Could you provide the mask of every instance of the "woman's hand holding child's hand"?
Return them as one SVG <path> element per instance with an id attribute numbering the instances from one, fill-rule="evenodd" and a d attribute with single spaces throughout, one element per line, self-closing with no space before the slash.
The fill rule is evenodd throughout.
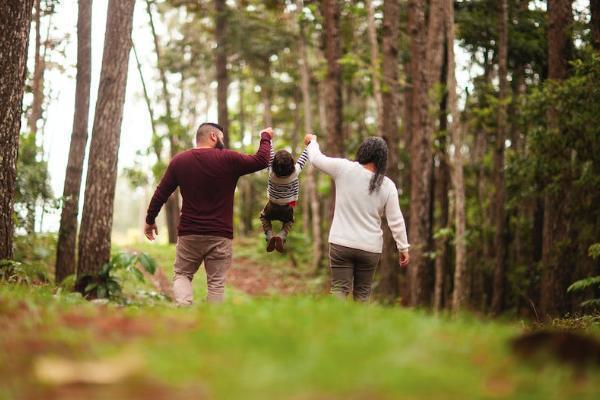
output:
<path id="1" fill-rule="evenodd" d="M 304 142 L 305 146 L 309 146 L 308 145 L 311 141 L 316 140 L 316 136 L 313 134 L 307 134 L 304 139 Z"/>

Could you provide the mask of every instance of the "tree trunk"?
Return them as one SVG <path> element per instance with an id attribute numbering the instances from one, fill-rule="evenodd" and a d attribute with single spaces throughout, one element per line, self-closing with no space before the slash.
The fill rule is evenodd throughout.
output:
<path id="1" fill-rule="evenodd" d="M 495 256 L 494 276 L 493 278 L 492 313 L 499 314 L 503 309 L 504 305 L 505 287 L 506 241 L 505 229 L 506 225 L 504 171 L 504 158 L 507 129 L 507 96 L 508 92 L 507 69 L 508 29 L 508 0 L 501 0 L 499 4 L 500 10 L 499 16 L 498 61 L 499 91 L 496 141 L 494 151 L 494 166 L 493 171 L 495 192 L 494 201 L 494 214 L 495 236 L 494 242 Z"/>
<path id="2" fill-rule="evenodd" d="M 327 138 L 328 150 L 330 156 L 337 157 L 343 156 L 344 152 L 344 141 L 342 125 L 343 114 L 341 65 L 338 63 L 341 56 L 340 29 L 340 14 L 338 0 L 321 0 L 322 14 L 324 18 L 325 44 L 325 55 L 327 62 L 327 74 L 325 80 L 325 97 Z"/>
<path id="3" fill-rule="evenodd" d="M 408 303 L 413 306 L 428 304 L 431 296 L 428 292 L 431 270 L 426 255 L 431 249 L 431 222 L 432 148 L 433 123 L 429 111 L 429 93 L 433 84 L 438 77 L 441 64 L 441 13 L 440 0 L 436 0 L 430 7 L 429 28 L 426 36 L 424 28 L 425 22 L 425 0 L 410 0 L 408 6 L 408 28 L 411 39 L 410 46 L 411 57 L 410 66 L 411 87 L 410 94 L 412 103 L 410 111 L 411 143 L 411 199 L 409 225 L 409 230 L 412 246 L 411 251 L 412 255 L 408 270 Z"/>
<path id="4" fill-rule="evenodd" d="M 600 51 L 600 0 L 590 0 L 590 5 L 591 17 L 590 22 L 592 45 L 596 51 Z"/>
<path id="5" fill-rule="evenodd" d="M 398 95 L 399 91 L 398 76 L 399 15 L 399 3 L 394 0 L 385 0 L 383 5 L 384 9 L 383 24 L 383 68 L 384 90 L 382 96 L 382 114 L 377 117 L 382 120 L 382 128 L 381 132 L 388 145 L 388 160 L 387 175 L 395 184 L 399 185 L 398 154 L 399 150 L 398 119 Z M 380 268 L 380 279 L 377 290 L 379 296 L 390 303 L 399 297 L 400 291 L 399 283 L 400 273 L 396 245 L 386 221 L 383 225 L 384 237 L 384 248 Z"/>
<path id="6" fill-rule="evenodd" d="M 27 55 L 28 37 L 32 13 L 33 0 L 7 0 L 0 9 L 0 25 L 4 29 L 0 37 L 0 100 L 0 144 L 0 188 L 0 252 L 0 260 L 13 258 L 13 245 L 14 223 L 13 219 L 15 187 L 16 183 L 16 167 L 18 150 Z"/>
<path id="7" fill-rule="evenodd" d="M 33 99 L 28 119 L 28 126 L 31 133 L 35 136 L 37 132 L 37 123 L 42 114 L 43 92 L 43 78 L 45 67 L 45 61 L 41 51 L 42 44 L 41 43 L 41 0 L 35 0 L 34 4 L 35 12 L 34 16 L 35 26 L 35 39 L 34 62 L 34 70 L 32 88 Z"/>
<path id="8" fill-rule="evenodd" d="M 146 81 L 143 74 L 142 67 L 141 63 L 139 59 L 135 44 L 132 42 L 132 47 L 140 80 L 142 85 L 144 98 L 149 114 L 152 131 L 153 137 L 157 137 L 158 135 L 156 124 L 155 112 L 147 89 Z M 160 157 L 157 153 L 157 157 L 160 158 Z"/>
<path id="9" fill-rule="evenodd" d="M 263 122 L 266 127 L 272 127 L 273 124 L 271 106 L 271 91 L 269 83 L 263 83 L 261 86 L 261 94 L 263 105 Z M 270 69 L 265 72 L 266 80 L 270 79 L 268 77 Z"/>
<path id="10" fill-rule="evenodd" d="M 57 284 L 68 276 L 75 273 L 76 259 L 75 251 L 76 247 L 78 209 L 84 159 L 88 135 L 88 128 L 90 97 L 91 73 L 91 34 L 92 6 L 93 0 L 79 0 L 77 31 L 77 71 L 75 101 L 75 108 L 68 162 L 65 178 L 63 193 L 64 200 L 58 237 L 55 276 Z"/>
<path id="11" fill-rule="evenodd" d="M 174 120 L 172 112 L 171 95 L 169 92 L 166 71 L 161 62 L 161 49 L 158 36 L 155 29 L 152 10 L 150 0 L 146 0 L 146 9 L 149 19 L 155 50 L 157 61 L 157 67 L 161 82 L 162 95 L 165 106 L 166 118 L 166 123 L 169 141 L 170 151 L 171 158 L 175 156 L 179 148 L 178 139 L 173 132 L 173 126 Z M 168 235 L 168 242 L 174 245 L 177 241 L 177 226 L 179 222 L 180 213 L 179 204 L 179 190 L 176 190 L 169 198 L 166 203 L 165 212 Z"/>
<path id="12" fill-rule="evenodd" d="M 559 315 L 567 311 L 568 305 L 566 289 L 569 283 L 569 270 L 571 266 L 565 246 L 561 246 L 561 241 L 568 238 L 568 217 L 566 207 L 567 200 L 563 195 L 546 191 L 544 198 L 544 209 L 542 251 L 541 302 L 542 313 L 547 316 Z M 573 20 L 570 0 L 548 0 L 548 78 L 557 81 L 567 78 L 568 72 L 568 63 L 572 56 L 573 45 L 571 35 L 571 27 Z M 556 112 L 550 109 L 547 116 L 548 129 L 553 130 L 559 129 Z M 564 187 L 563 193 L 568 193 L 568 189 Z"/>
<path id="13" fill-rule="evenodd" d="M 383 118 L 384 118 L 382 92 L 380 78 L 380 65 L 377 36 L 374 14 L 374 8 L 371 0 L 365 0 L 365 6 L 368 11 L 368 33 L 370 45 L 370 51 L 373 87 L 373 92 L 376 104 L 377 120 L 377 127 L 378 135 L 383 135 L 384 125 Z"/>
<path id="14" fill-rule="evenodd" d="M 225 135 L 224 140 L 225 146 L 229 147 L 230 142 L 229 135 L 229 119 L 227 102 L 228 96 L 228 90 L 229 82 L 227 64 L 227 31 L 227 17 L 226 0 L 214 0 L 215 12 L 215 35 L 217 47 L 216 49 L 215 60 L 217 84 L 218 122 L 224 130 Z"/>
<path id="15" fill-rule="evenodd" d="M 118 153 L 125 96 L 129 55 L 131 47 L 131 33 L 135 0 L 110 0 L 108 6 L 105 41 L 100 79 L 94 119 L 87 174 L 85 196 L 79 240 L 79 255 L 77 275 L 79 280 L 86 275 L 97 275 L 102 265 L 110 259 L 111 235 L 115 188 L 117 176 Z"/>
<path id="16" fill-rule="evenodd" d="M 451 174 L 454 191 L 455 221 L 455 263 L 454 286 L 452 301 L 452 308 L 455 312 L 464 307 L 467 301 L 466 266 L 465 221 L 465 197 L 462 154 L 462 141 L 459 121 L 460 117 L 458 112 L 455 70 L 454 42 L 455 38 L 454 17 L 454 2 L 450 0 L 445 0 L 447 43 L 448 73 L 447 81 L 448 85 L 448 103 L 451 119 L 449 125 L 454 151 L 452 162 Z"/>
<path id="17" fill-rule="evenodd" d="M 439 121 L 439 149 L 437 153 L 438 166 L 434 166 L 434 197 L 438 204 L 437 231 L 449 228 L 449 200 L 448 196 L 450 179 L 450 175 L 447 152 L 448 152 L 448 132 L 447 134 L 448 120 L 447 116 L 448 110 L 448 96 L 446 90 L 440 102 Z M 447 294 L 449 290 L 449 286 L 448 239 L 446 234 L 440 234 L 435 240 L 435 253 L 436 255 L 434 268 L 435 272 L 434 285 L 433 307 L 436 312 L 440 312 L 447 303 Z M 446 48 L 441 74 L 441 79 L 443 87 L 447 88 L 448 84 L 448 65 L 447 50 Z"/>
<path id="18" fill-rule="evenodd" d="M 310 205 L 311 225 L 311 231 L 313 250 L 313 260 L 312 271 L 317 272 L 322 264 L 323 255 L 322 251 L 320 209 L 319 199 L 317 193 L 316 174 L 313 166 L 309 165 L 307 170 L 306 187 L 306 196 Z M 312 103 L 310 89 L 310 72 L 308 63 L 303 22 L 298 15 L 299 24 L 298 29 L 299 33 L 298 38 L 298 57 L 301 79 L 301 85 L 304 119 L 304 126 L 305 134 L 313 133 L 313 124 L 312 111 L 311 107 Z M 302 0 L 296 0 L 297 11 L 301 14 L 304 6 Z M 302 211 L 308 215 L 309 211 L 307 208 Z"/>

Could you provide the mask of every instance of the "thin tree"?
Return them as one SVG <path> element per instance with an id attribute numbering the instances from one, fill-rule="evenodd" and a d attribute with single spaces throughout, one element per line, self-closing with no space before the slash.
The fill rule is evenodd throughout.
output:
<path id="1" fill-rule="evenodd" d="M 310 74 L 305 40 L 304 26 L 302 20 L 303 0 L 296 0 L 296 4 L 298 15 L 298 51 L 299 55 L 298 60 L 300 69 L 302 97 L 304 112 L 304 126 L 305 134 L 313 133 L 312 130 L 313 123 L 311 107 L 312 103 L 310 89 Z M 321 233 L 320 205 L 317 193 L 317 189 L 315 171 L 313 165 L 308 166 L 306 183 L 307 195 L 310 204 L 311 224 L 313 251 L 313 271 L 317 271 L 321 264 L 323 256 L 322 252 Z M 308 213 L 308 209 L 304 209 L 304 213 Z"/>
<path id="2" fill-rule="evenodd" d="M 45 60 L 42 56 L 41 29 L 41 0 L 34 0 L 34 6 L 35 12 L 33 18 L 33 22 L 35 22 L 35 33 L 34 56 L 34 69 L 32 85 L 32 89 L 33 99 L 28 118 L 28 126 L 31 133 L 35 136 L 37 132 L 37 123 L 42 114 L 43 92 L 43 78 L 45 70 Z"/>
<path id="3" fill-rule="evenodd" d="M 375 27 L 374 7 L 371 0 L 365 0 L 365 6 L 368 12 L 368 34 L 370 46 L 370 52 L 372 76 L 374 98 L 375 98 L 377 118 L 377 125 L 378 135 L 382 135 L 384 128 L 383 115 L 384 117 L 382 92 L 380 78 L 380 64 L 376 25 Z"/>
<path id="4" fill-rule="evenodd" d="M 104 51 L 91 142 L 81 227 L 79 237 L 79 254 L 77 274 L 79 283 L 83 282 L 82 277 L 89 275 L 95 276 L 100 270 L 101 266 L 109 260 L 110 254 L 114 198 L 117 175 L 117 162 L 127 78 L 129 55 L 132 43 L 131 36 L 135 0 L 110 0 L 108 6 Z M 79 284 L 78 290 L 84 290 Z"/>
<path id="5" fill-rule="evenodd" d="M 162 96 L 165 107 L 165 115 L 167 131 L 167 135 L 169 140 L 170 156 L 171 158 L 175 156 L 179 148 L 178 139 L 173 132 L 174 117 L 172 112 L 171 97 L 168 87 L 166 72 L 165 68 L 161 61 L 161 56 L 162 52 L 158 36 L 156 32 L 151 4 L 151 0 L 146 0 L 146 9 L 152 34 L 157 63 L 161 84 Z M 174 244 L 177 240 L 177 228 L 179 221 L 180 214 L 179 201 L 179 190 L 176 190 L 169 198 L 165 206 L 168 236 L 168 242 Z M 157 158 L 163 156 L 157 153 Z"/>
<path id="6" fill-rule="evenodd" d="M 455 244 L 455 260 L 454 289 L 452 299 L 452 311 L 457 311 L 465 306 L 467 299 L 466 270 L 465 215 L 465 196 L 462 154 L 462 142 L 459 119 L 457 100 L 454 46 L 455 35 L 454 20 L 454 0 L 445 0 L 445 11 L 447 46 L 447 61 L 448 105 L 450 112 L 450 118 L 449 127 L 454 151 L 452 155 L 451 175 L 454 192 Z"/>
<path id="7" fill-rule="evenodd" d="M 21 123 L 22 104 L 26 66 L 29 31 L 32 14 L 33 0 L 6 0 L 0 8 L 0 25 L 2 29 L 0 36 L 0 141 L 0 185 L 0 248 L 0 260 L 13 258 L 13 244 L 14 224 L 13 220 L 14 202 L 16 187 L 16 169 Z"/>
<path id="8" fill-rule="evenodd" d="M 438 208 L 435 228 L 437 235 L 435 239 L 435 263 L 434 268 L 435 272 L 434 283 L 433 307 L 436 312 L 441 311 L 444 306 L 448 304 L 449 282 L 449 276 L 450 266 L 448 252 L 448 239 L 447 232 L 449 225 L 449 211 L 450 169 L 447 156 L 448 148 L 448 95 L 447 90 L 442 94 L 439 107 L 439 131 L 434 174 L 434 198 Z M 448 60 L 446 48 L 441 73 L 441 83 L 444 88 L 448 88 Z M 446 12 L 444 8 L 444 20 L 446 17 Z"/>
<path id="9" fill-rule="evenodd" d="M 508 91 L 507 68 L 508 36 L 508 0 L 500 0 L 499 5 L 498 44 L 498 69 L 499 87 L 496 140 L 493 159 L 494 163 L 493 171 L 495 192 L 494 199 L 494 213 L 495 237 L 494 241 L 495 261 L 493 282 L 492 313 L 497 314 L 502 311 L 504 304 L 504 297 L 506 258 L 506 247 L 505 232 L 506 220 L 505 203 L 506 199 L 504 177 L 504 164 L 505 142 L 507 134 L 507 97 Z"/>
<path id="10" fill-rule="evenodd" d="M 229 147 L 229 119 L 227 102 L 229 81 L 227 65 L 227 9 L 226 0 L 214 0 L 215 14 L 215 37 L 217 46 L 215 56 L 215 60 L 217 84 L 218 120 L 219 124 L 223 127 L 225 135 L 224 140 L 226 146 Z"/>
<path id="11" fill-rule="evenodd" d="M 338 0 L 321 0 L 321 7 L 322 13 L 324 20 L 324 31 L 325 55 L 327 63 L 327 72 L 324 84 L 325 100 L 327 137 L 328 151 L 331 156 L 338 157 L 343 155 L 344 151 L 344 137 L 342 127 L 343 112 L 342 93 L 342 83 L 341 66 L 339 62 L 341 55 L 340 30 L 340 13 Z"/>
<path id="12" fill-rule="evenodd" d="M 71 140 L 63 192 L 63 205 L 57 245 L 57 250 L 55 270 L 55 282 L 60 282 L 69 275 L 75 273 L 76 259 L 76 244 L 78 209 L 84 159 L 88 135 L 88 129 L 90 98 L 91 72 L 91 34 L 92 6 L 93 0 L 79 0 L 78 7 L 77 38 L 77 70 L 75 96 L 75 107 Z"/>
<path id="13" fill-rule="evenodd" d="M 590 0 L 590 10 L 591 14 L 590 23 L 592 42 L 592 46 L 596 51 L 600 51 L 600 0 Z"/>
<path id="14" fill-rule="evenodd" d="M 558 245 L 561 240 L 568 237 L 567 208 L 567 201 L 563 194 L 547 191 L 544 195 L 543 236 L 542 245 L 541 306 L 543 315 L 557 315 L 563 313 L 567 310 L 567 297 L 566 290 L 569 283 L 570 270 L 570 264 L 567 253 L 563 247 Z M 557 82 L 568 77 L 568 63 L 572 56 L 572 47 L 571 26 L 573 21 L 571 0 L 548 0 L 548 25 L 547 29 L 548 41 L 548 78 Z M 547 117 L 548 130 L 559 130 L 556 112 L 551 110 Z"/>

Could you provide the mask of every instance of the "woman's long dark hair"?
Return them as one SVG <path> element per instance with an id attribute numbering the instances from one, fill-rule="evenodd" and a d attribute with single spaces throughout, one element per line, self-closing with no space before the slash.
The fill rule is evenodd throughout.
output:
<path id="1" fill-rule="evenodd" d="M 378 191 L 382 184 L 387 168 L 387 145 L 384 139 L 377 137 L 367 137 L 362 143 L 358 149 L 356 156 L 356 161 L 363 165 L 373 162 L 376 169 L 369 185 L 369 194 L 371 194 L 375 191 Z"/>

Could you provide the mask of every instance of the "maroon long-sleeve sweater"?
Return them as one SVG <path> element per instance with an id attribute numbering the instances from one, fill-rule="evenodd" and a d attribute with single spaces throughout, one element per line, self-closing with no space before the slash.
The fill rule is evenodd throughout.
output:
<path id="1" fill-rule="evenodd" d="M 259 150 L 253 155 L 247 155 L 225 149 L 200 149 L 196 148 L 182 152 L 172 159 L 152 198 L 148 208 L 146 220 L 147 224 L 153 224 L 161 208 L 175 189 L 179 186 L 183 200 L 180 221 L 178 227 L 178 236 L 193 235 L 208 235 L 229 238 L 233 238 L 233 209 L 235 188 L 239 177 L 268 167 L 271 142 L 268 134 L 262 133 Z"/>

